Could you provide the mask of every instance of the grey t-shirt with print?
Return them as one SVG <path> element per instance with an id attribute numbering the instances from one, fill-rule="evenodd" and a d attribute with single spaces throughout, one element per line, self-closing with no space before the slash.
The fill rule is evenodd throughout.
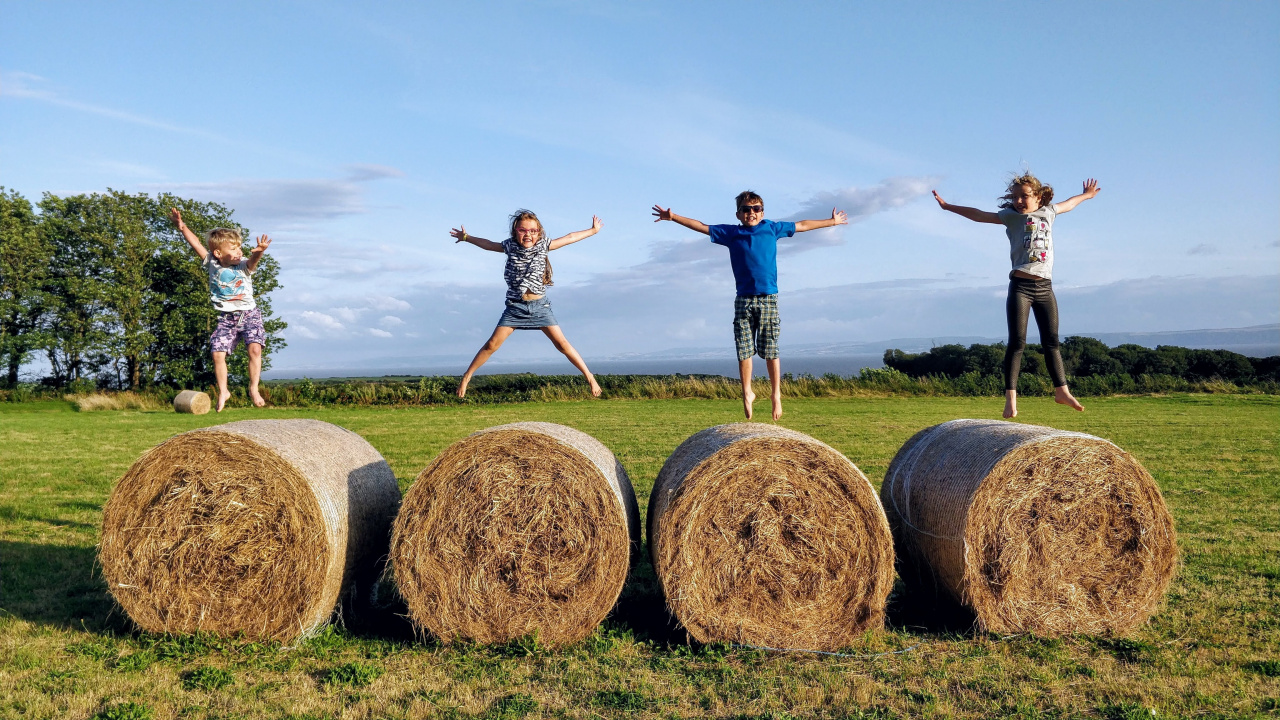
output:
<path id="1" fill-rule="evenodd" d="M 256 307 L 251 280 L 252 271 L 248 269 L 248 258 L 242 258 L 238 264 L 228 267 L 222 266 L 210 251 L 203 262 L 203 267 L 208 275 L 210 297 L 215 309 L 221 312 L 229 312 L 251 310 Z"/>
<path id="2" fill-rule="evenodd" d="M 1010 244 L 1012 269 L 1046 279 L 1051 279 L 1053 260 L 1052 226 L 1057 213 L 1053 204 L 1038 209 L 1030 213 L 1019 213 L 1011 209 L 1002 209 L 996 214 L 1004 225 Z"/>

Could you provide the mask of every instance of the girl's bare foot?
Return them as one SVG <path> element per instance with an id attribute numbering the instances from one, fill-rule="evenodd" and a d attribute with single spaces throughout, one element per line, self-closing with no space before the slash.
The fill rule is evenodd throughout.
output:
<path id="1" fill-rule="evenodd" d="M 249 392 L 253 405 L 260 408 L 265 407 L 266 403 L 265 399 L 260 394 L 257 388 L 251 388 Z"/>
<path id="2" fill-rule="evenodd" d="M 1067 386 L 1063 385 L 1055 388 L 1055 403 L 1062 404 L 1071 407 L 1078 411 L 1083 411 L 1083 406 L 1070 392 Z"/>
<path id="3" fill-rule="evenodd" d="M 744 394 L 743 399 L 745 415 L 747 420 L 752 419 L 753 413 L 753 408 L 752 406 L 756 396 L 750 389 L 744 389 Z"/>
<path id="4" fill-rule="evenodd" d="M 783 414 L 782 405 L 782 399 L 780 394 L 771 395 L 772 417 L 774 421 L 778 421 Z"/>
<path id="5" fill-rule="evenodd" d="M 1016 393 L 1010 391 L 1006 393 L 1006 404 L 1003 412 L 1003 416 L 1006 420 L 1017 416 Z"/>
<path id="6" fill-rule="evenodd" d="M 458 389 L 456 393 L 457 397 L 461 398 L 465 398 L 467 387 L 469 383 L 470 377 L 468 376 L 464 376 L 461 381 Z"/>
<path id="7" fill-rule="evenodd" d="M 602 389 L 593 378 L 590 383 L 591 387 L 591 392 L 594 397 L 600 397 L 602 393 Z"/>
<path id="8" fill-rule="evenodd" d="M 231 396 L 230 392 L 227 390 L 219 392 L 218 400 L 217 400 L 215 413 L 216 412 L 220 413 Z"/>

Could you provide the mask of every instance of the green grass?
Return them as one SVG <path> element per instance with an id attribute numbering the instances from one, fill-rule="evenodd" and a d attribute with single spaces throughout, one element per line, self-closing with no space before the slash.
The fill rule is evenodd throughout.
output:
<path id="1" fill-rule="evenodd" d="M 665 615 L 650 567 L 640 566 L 607 624 L 581 644 L 551 652 L 531 639 L 499 647 L 453 646 L 417 639 L 396 620 L 331 629 L 294 647 L 207 636 L 169 637 L 138 634 L 112 605 L 94 561 L 102 506 L 115 479 L 144 451 L 177 432 L 236 419 L 315 417 L 363 434 L 387 459 L 404 489 L 441 449 L 479 428 L 524 419 L 569 424 L 598 438 L 617 453 L 635 483 L 643 507 L 664 458 L 687 436 L 708 426 L 738 420 L 739 404 L 732 400 L 626 400 L 428 407 L 232 410 L 220 417 L 125 411 L 74 413 L 66 402 L 0 403 L 0 718 L 148 718 L 673 717 L 779 718 L 1016 717 L 1152 718 L 1278 717 L 1280 702 L 1280 396 L 1177 395 L 1165 397 L 1092 398 L 1081 415 L 1039 398 L 1023 399 L 1021 420 L 1105 436 L 1136 455 L 1156 477 L 1177 520 L 1183 565 L 1159 614 L 1132 639 L 975 636 L 946 616 L 893 597 L 888 630 L 865 636 L 850 652 L 863 656 L 915 648 L 900 654 L 847 658 L 773 654 L 715 646 L 691 646 Z M 849 456 L 878 485 L 901 442 L 923 426 L 959 417 L 995 417 L 1002 404 L 995 398 L 880 398 L 788 399 L 783 425 L 816 436 Z"/>

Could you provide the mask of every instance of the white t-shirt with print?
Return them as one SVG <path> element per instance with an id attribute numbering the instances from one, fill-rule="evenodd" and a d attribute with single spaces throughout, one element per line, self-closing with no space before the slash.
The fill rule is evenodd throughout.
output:
<path id="1" fill-rule="evenodd" d="M 255 309 L 256 305 L 254 297 L 251 278 L 253 271 L 248 268 L 248 258 L 242 258 L 240 262 L 233 266 L 222 266 L 210 252 L 206 257 L 202 266 L 207 272 L 211 302 L 219 312 L 231 312 Z"/>

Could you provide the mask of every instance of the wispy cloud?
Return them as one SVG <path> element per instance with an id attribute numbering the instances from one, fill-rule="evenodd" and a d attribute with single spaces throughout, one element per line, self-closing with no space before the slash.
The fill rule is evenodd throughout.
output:
<path id="1" fill-rule="evenodd" d="M 1218 254 L 1218 250 L 1215 246 L 1205 243 L 1200 243 L 1191 248 L 1187 252 L 1186 254 L 1196 256 L 1213 255 Z"/>
<path id="2" fill-rule="evenodd" d="M 851 187 L 818 193 L 802 203 L 799 211 L 785 218 L 786 220 L 821 219 L 829 217 L 833 209 L 843 210 L 847 215 L 849 223 L 853 224 L 881 212 L 901 207 L 921 196 L 926 195 L 937 181 L 936 177 L 891 177 L 872 187 Z M 810 249 L 844 244 L 843 228 L 835 227 L 801 234 L 779 241 L 780 251 L 794 254 Z"/>

